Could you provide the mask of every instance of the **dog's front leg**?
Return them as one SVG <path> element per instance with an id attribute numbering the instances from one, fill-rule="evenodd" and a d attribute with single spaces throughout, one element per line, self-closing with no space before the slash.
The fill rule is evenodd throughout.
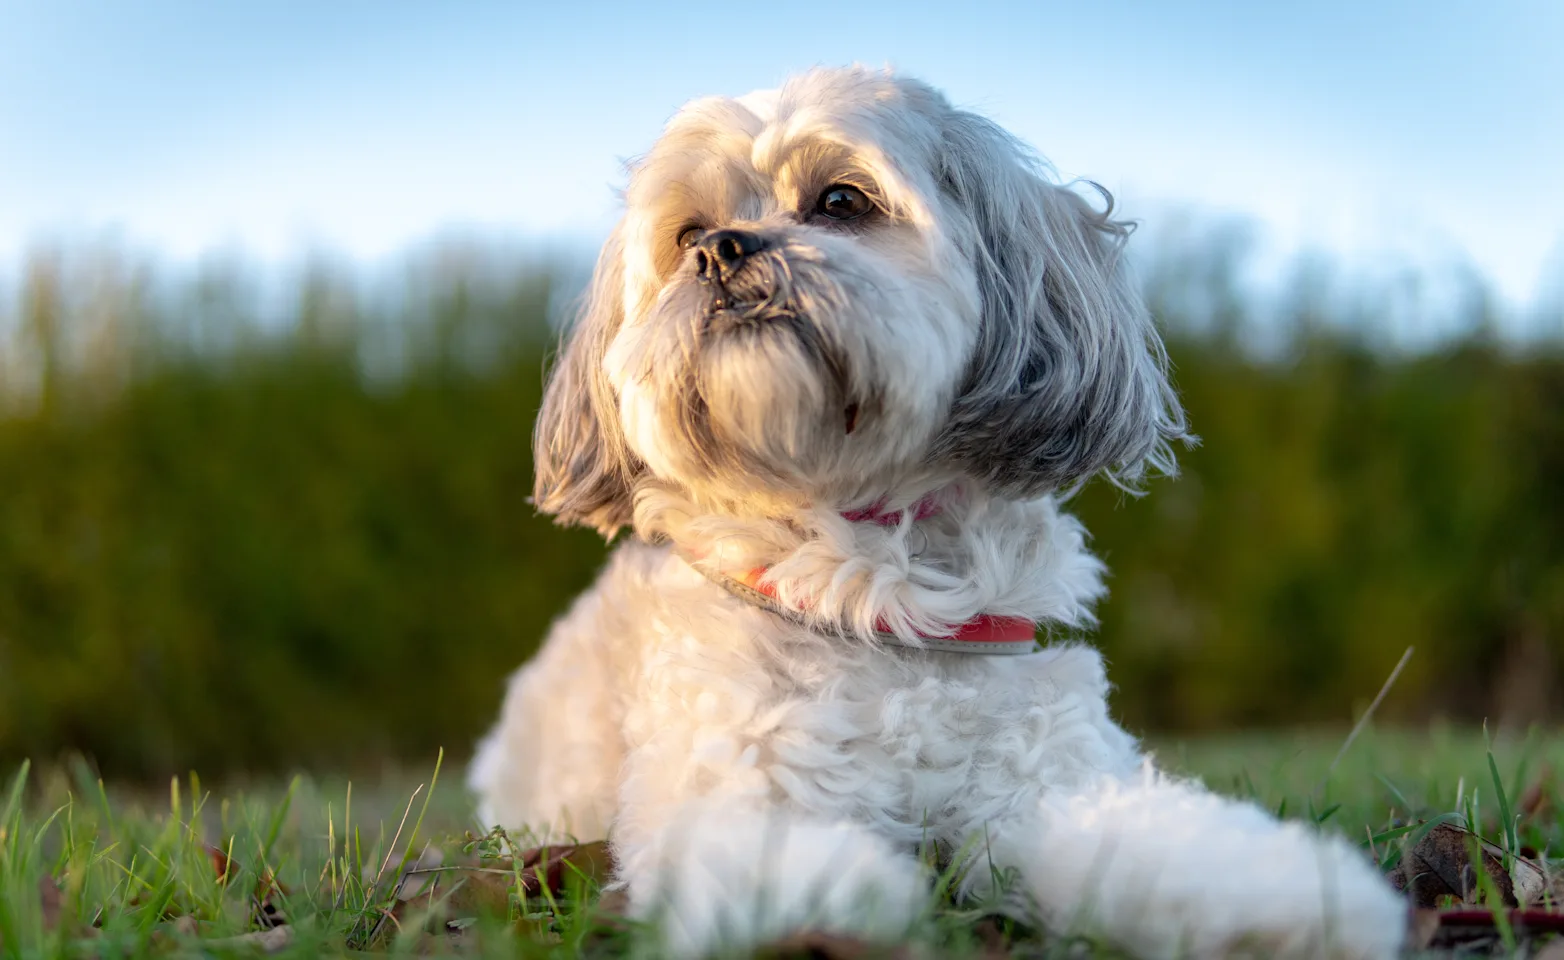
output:
<path id="1" fill-rule="evenodd" d="M 1052 929 L 1078 932 L 1110 940 L 1145 958 L 1252 956 L 1365 960 L 1394 957 L 1403 941 L 1407 907 L 1361 853 L 1340 837 L 1323 834 L 1304 824 L 1279 821 L 1254 804 L 1221 797 L 1192 784 L 1147 770 L 1132 780 L 1106 780 L 1096 790 L 1044 797 L 1035 815 L 991 828 L 991 852 L 997 863 L 1018 869 L 1025 889 Z"/>
<path id="2" fill-rule="evenodd" d="M 861 824 L 820 819 L 775 805 L 710 797 L 662 808 L 649 820 L 628 807 L 615 840 L 621 880 L 627 884 L 634 913 L 658 924 L 668 953 L 677 956 L 742 955 L 763 944 L 803 932 L 829 932 L 870 940 L 893 940 L 903 936 L 929 900 L 927 873 L 910 850 L 902 850 Z"/>

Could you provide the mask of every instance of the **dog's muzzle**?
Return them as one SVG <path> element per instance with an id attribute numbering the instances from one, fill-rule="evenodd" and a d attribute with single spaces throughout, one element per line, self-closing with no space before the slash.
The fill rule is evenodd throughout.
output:
<path id="1" fill-rule="evenodd" d="M 722 229 L 710 232 L 694 246 L 694 262 L 697 281 L 711 291 L 713 311 L 732 310 L 742 312 L 751 312 L 767 304 L 775 293 L 774 272 L 757 262 L 757 255 L 764 253 L 768 245 L 762 237 L 750 231 L 734 229 Z"/>

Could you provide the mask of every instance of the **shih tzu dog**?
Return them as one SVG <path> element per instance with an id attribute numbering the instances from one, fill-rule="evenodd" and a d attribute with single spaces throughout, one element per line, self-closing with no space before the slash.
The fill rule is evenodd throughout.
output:
<path id="1" fill-rule="evenodd" d="M 631 172 L 624 216 L 604 248 L 581 316 L 552 375 L 536 429 L 536 506 L 564 522 L 633 533 L 511 682 L 500 722 L 482 743 L 469 776 L 485 822 L 561 838 L 609 836 L 634 911 L 655 919 L 671 955 L 735 952 L 805 929 L 892 940 L 917 923 L 930 898 L 931 860 L 957 877 L 959 895 L 990 900 L 1052 930 L 1092 934 L 1141 956 L 1392 957 L 1403 939 L 1405 906 L 1352 845 L 1158 772 L 1109 715 L 1103 659 L 1088 645 L 1034 639 L 1089 626 L 1105 573 L 1059 498 L 1098 473 L 1122 485 L 1175 467 L 1169 444 L 1188 436 L 1160 340 L 1120 258 L 1128 227 L 1049 174 L 1016 139 L 917 80 L 858 68 L 809 71 L 773 91 L 689 103 Z"/>

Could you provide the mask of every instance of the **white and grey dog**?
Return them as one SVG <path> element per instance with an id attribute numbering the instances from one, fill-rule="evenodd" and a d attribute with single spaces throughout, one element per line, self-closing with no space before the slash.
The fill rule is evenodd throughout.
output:
<path id="1" fill-rule="evenodd" d="M 1059 183 L 1010 135 L 917 81 L 859 68 L 811 71 L 772 91 L 689 103 L 631 173 L 624 216 L 603 250 L 583 313 L 552 376 L 536 430 L 536 505 L 565 522 L 635 532 L 510 684 L 500 723 L 482 744 L 469 776 L 485 823 L 536 829 L 553 838 L 610 836 L 634 909 L 659 918 L 669 953 L 734 951 L 805 928 L 883 939 L 905 933 L 929 900 L 928 850 L 958 870 L 963 895 L 992 897 L 1049 928 L 1094 933 L 1145 957 L 1253 955 L 1391 957 L 1403 938 L 1405 907 L 1352 845 L 1156 772 L 1108 712 L 1103 661 L 1090 646 L 1032 640 L 1089 626 L 1105 572 L 1057 497 L 1098 473 L 1124 484 L 1174 467 L 1169 443 L 1187 435 L 1160 341 L 1119 257 L 1129 229 Z"/>

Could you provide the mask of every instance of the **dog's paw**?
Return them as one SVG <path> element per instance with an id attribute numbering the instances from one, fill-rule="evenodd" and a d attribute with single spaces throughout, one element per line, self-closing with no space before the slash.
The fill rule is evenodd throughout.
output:
<path id="1" fill-rule="evenodd" d="M 1143 957 L 1269 957 L 1371 960 L 1395 957 L 1406 935 L 1406 905 L 1359 851 L 1340 837 L 1320 833 L 1308 825 L 1278 821 L 1253 804 L 1223 798 L 1194 785 L 1151 774 L 1133 783 L 1109 783 L 1098 791 L 1066 798 L 1051 798 L 1042 805 L 1035 869 L 1025 869 L 1031 890 L 1052 926 L 1077 929 L 1107 937 Z"/>
<path id="2" fill-rule="evenodd" d="M 757 947 L 806 932 L 838 934 L 869 942 L 900 939 L 924 909 L 929 897 L 929 877 L 916 858 L 858 825 L 797 822 L 779 814 L 719 812 L 708 809 L 686 818 L 641 849 L 625 851 L 624 872 L 635 913 L 658 924 L 668 954 L 685 957 L 744 954 Z"/>

